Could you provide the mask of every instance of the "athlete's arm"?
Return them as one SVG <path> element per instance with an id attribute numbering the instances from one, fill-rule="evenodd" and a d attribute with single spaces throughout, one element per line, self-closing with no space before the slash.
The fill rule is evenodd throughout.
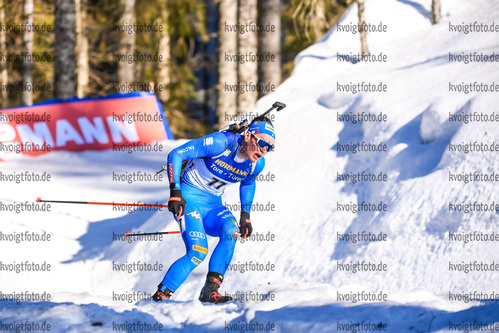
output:
<path id="1" fill-rule="evenodd" d="M 240 183 L 240 193 L 241 211 L 245 211 L 249 213 L 251 212 L 252 203 L 256 189 L 256 179 L 257 175 L 263 171 L 265 165 L 265 161 L 263 157 L 256 162 L 255 170 L 247 176 L 245 180 Z"/>
<path id="2" fill-rule="evenodd" d="M 182 161 L 188 159 L 193 159 L 205 157 L 211 157 L 216 156 L 222 153 L 228 148 L 229 136 L 233 136 L 233 133 L 217 132 L 188 142 L 172 150 L 168 156 L 167 164 L 168 168 L 168 174 L 170 185 L 170 188 L 178 188 L 180 183 L 180 174 L 182 166 Z M 170 184 L 175 184 L 174 187 Z"/>
<path id="3" fill-rule="evenodd" d="M 247 176 L 246 179 L 241 182 L 240 187 L 241 214 L 239 227 L 240 229 L 240 235 L 245 239 L 246 237 L 251 236 L 252 230 L 253 230 L 250 219 L 250 214 L 252 203 L 254 196 L 256 188 L 256 176 L 261 173 L 264 167 L 265 162 L 263 157 L 257 161 L 254 171 Z"/>

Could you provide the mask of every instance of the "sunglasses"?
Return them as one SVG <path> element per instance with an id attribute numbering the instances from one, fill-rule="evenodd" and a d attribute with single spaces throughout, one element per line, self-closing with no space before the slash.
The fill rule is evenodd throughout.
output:
<path id="1" fill-rule="evenodd" d="M 255 139 L 258 146 L 262 149 L 266 149 L 267 152 L 270 152 L 274 150 L 275 146 L 264 140 L 256 136 L 254 133 L 250 132 L 250 133 Z"/>

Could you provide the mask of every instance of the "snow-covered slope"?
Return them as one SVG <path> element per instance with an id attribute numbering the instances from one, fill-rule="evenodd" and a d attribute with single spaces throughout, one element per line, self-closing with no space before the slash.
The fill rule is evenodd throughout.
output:
<path id="1" fill-rule="evenodd" d="M 499 2 L 488 0 L 475 4 L 464 0 L 442 1 L 442 19 L 438 25 L 431 25 L 430 1 L 367 0 L 365 13 L 368 23 L 386 25 L 386 32 L 370 32 L 367 39 L 372 56 L 386 55 L 386 62 L 345 62 L 360 51 L 359 35 L 343 31 L 357 22 L 357 9 L 353 5 L 323 39 L 297 56 L 295 73 L 274 93 L 260 100 L 256 110 L 261 112 L 278 99 L 289 106 L 276 115 L 276 152 L 268 155 L 264 174 L 274 178 L 259 182 L 254 202 L 264 208 L 252 213 L 253 229 L 262 239 L 238 243 L 233 262 L 238 267 L 227 272 L 222 290 L 240 297 L 238 301 L 221 306 L 204 305 L 196 300 L 209 265 L 206 259 L 175 294 L 172 301 L 159 304 L 140 299 L 154 292 L 170 264 L 185 252 L 179 235 L 165 235 L 161 241 L 121 241 L 118 236 L 130 231 L 150 232 L 179 229 L 169 211 L 117 211 L 108 206 L 52 204 L 49 212 L 1 212 L 1 233 L 15 235 L 24 232 L 52 235 L 49 242 L 9 241 L 2 237 L 0 249 L 2 264 L 30 262 L 51 264 L 50 272 L 15 272 L 3 270 L 0 274 L 0 290 L 6 298 L 26 292 L 52 296 L 39 302 L 0 301 L 0 329 L 9 331 L 25 321 L 50 324 L 52 332 L 80 332 L 122 330 L 161 330 L 314 332 L 382 330 L 392 332 L 427 332 L 461 331 L 499 322 L 498 302 L 458 300 L 473 292 L 499 295 L 498 269 L 485 271 L 483 264 L 499 264 L 499 241 L 455 240 L 475 232 L 489 235 L 498 231 L 499 211 L 490 204 L 499 205 L 497 181 L 464 181 L 463 175 L 476 172 L 486 175 L 499 171 L 497 152 L 453 152 L 468 143 L 499 144 L 498 122 L 459 121 L 465 114 L 498 115 L 499 92 L 450 92 L 450 85 L 473 82 L 499 85 L 499 62 L 450 62 L 450 55 L 499 53 L 497 33 L 455 32 L 453 26 L 476 22 L 491 25 L 499 16 Z M 169 150 L 185 141 L 163 142 L 164 153 L 87 152 L 79 154 L 60 152 L 0 164 L 2 173 L 29 171 L 52 174 L 51 182 L 3 183 L 0 198 L 3 205 L 43 199 L 62 200 L 166 203 L 169 194 L 166 177 L 162 182 L 115 182 L 111 174 L 139 171 L 153 173 L 162 167 Z M 386 84 L 386 92 L 352 92 L 353 84 Z M 387 147 L 377 152 L 350 151 L 357 142 Z M 158 270 L 118 270 L 119 265 L 140 262 Z M 223 199 L 229 206 L 238 203 L 238 186 L 228 189 Z M 357 115 L 385 116 L 386 121 L 352 122 Z M 384 181 L 351 181 L 355 177 L 369 173 L 384 177 Z M 375 205 L 377 211 L 351 211 L 359 203 Z M 355 237 L 372 234 L 382 241 L 356 241 Z M 463 212 L 468 203 L 482 204 L 480 211 Z M 214 248 L 217 239 L 209 239 L 210 251 Z"/>

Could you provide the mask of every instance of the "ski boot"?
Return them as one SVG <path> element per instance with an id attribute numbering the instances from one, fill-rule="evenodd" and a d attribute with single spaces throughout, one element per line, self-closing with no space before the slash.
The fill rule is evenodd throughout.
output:
<path id="1" fill-rule="evenodd" d="M 171 296 L 172 296 L 174 292 L 169 289 L 161 283 L 158 285 L 158 289 L 152 297 L 152 299 L 156 302 L 167 300 L 169 300 Z"/>
<path id="2" fill-rule="evenodd" d="M 223 280 L 223 275 L 215 272 L 208 272 L 205 286 L 203 288 L 200 294 L 199 299 L 201 302 L 205 302 L 219 304 L 231 301 L 234 299 L 230 296 L 222 296 L 218 291 L 219 288 Z"/>

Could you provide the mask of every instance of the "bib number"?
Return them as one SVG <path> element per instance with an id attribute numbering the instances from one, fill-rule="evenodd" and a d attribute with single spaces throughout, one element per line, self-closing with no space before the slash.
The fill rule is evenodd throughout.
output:
<path id="1" fill-rule="evenodd" d="M 207 185 L 216 189 L 217 190 L 218 190 L 224 186 L 228 184 L 228 183 L 218 179 L 214 177 L 212 177 L 211 181 L 207 183 Z"/>

